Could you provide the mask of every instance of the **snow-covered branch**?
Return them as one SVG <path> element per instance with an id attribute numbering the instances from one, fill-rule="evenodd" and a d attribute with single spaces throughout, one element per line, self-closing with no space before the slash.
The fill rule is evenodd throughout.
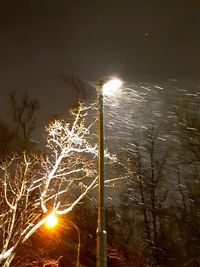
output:
<path id="1" fill-rule="evenodd" d="M 98 155 L 96 141 L 91 138 L 92 127 L 96 124 L 94 122 L 88 123 L 87 115 L 88 109 L 81 105 L 77 110 L 71 112 L 71 117 L 69 121 L 61 120 L 56 120 L 50 123 L 47 127 L 47 150 L 39 155 L 26 155 L 26 153 L 12 157 L 2 164 L 0 172 L 1 177 L 0 184 L 1 203 L 0 214 L 0 250 L 0 265 L 8 267 L 15 255 L 15 249 L 28 239 L 33 233 L 45 223 L 47 217 L 52 211 L 58 215 L 62 215 L 71 211 L 91 190 L 97 186 L 98 177 L 97 176 L 96 159 Z M 111 155 L 106 151 L 105 156 L 108 160 L 116 163 L 116 157 Z"/>

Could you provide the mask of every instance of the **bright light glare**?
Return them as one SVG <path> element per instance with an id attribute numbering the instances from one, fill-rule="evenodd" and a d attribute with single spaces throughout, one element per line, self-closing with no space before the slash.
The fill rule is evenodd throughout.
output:
<path id="1" fill-rule="evenodd" d="M 58 219 L 54 213 L 52 213 L 48 216 L 47 216 L 45 224 L 46 224 L 47 228 L 53 228 L 57 225 L 58 221 Z"/>
<path id="2" fill-rule="evenodd" d="M 112 79 L 107 82 L 103 85 L 103 94 L 105 95 L 109 95 L 107 96 L 113 95 L 116 90 L 120 88 L 123 83 L 120 79 L 115 78 L 113 79 Z"/>

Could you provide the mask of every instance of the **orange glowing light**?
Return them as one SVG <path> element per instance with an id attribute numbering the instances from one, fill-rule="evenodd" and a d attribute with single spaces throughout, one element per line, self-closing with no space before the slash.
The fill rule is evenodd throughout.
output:
<path id="1" fill-rule="evenodd" d="M 52 213 L 48 216 L 47 216 L 45 224 L 47 227 L 48 228 L 55 228 L 55 227 L 58 223 L 58 219 L 54 213 Z"/>

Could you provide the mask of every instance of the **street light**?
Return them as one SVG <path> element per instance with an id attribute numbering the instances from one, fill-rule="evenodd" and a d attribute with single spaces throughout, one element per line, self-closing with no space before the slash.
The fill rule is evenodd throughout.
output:
<path id="1" fill-rule="evenodd" d="M 113 94 L 115 90 L 119 88 L 122 84 L 122 81 L 116 78 L 113 78 L 109 80 L 101 79 L 97 81 L 97 86 L 98 108 L 98 217 L 97 240 L 97 267 L 107 267 L 107 235 L 105 227 L 105 213 L 104 190 L 104 117 L 103 113 L 104 109 L 104 103 L 103 98 L 105 94 L 109 96 Z"/>
<path id="2" fill-rule="evenodd" d="M 50 213 L 46 218 L 45 223 L 46 227 L 50 229 L 51 227 L 51 229 L 55 228 L 58 223 L 58 219 L 54 213 L 54 212 Z"/>
<path id="3" fill-rule="evenodd" d="M 55 229 L 55 228 L 58 224 L 58 218 L 55 214 L 54 212 L 50 213 L 46 218 L 45 223 L 46 227 L 50 230 L 51 228 L 51 230 Z M 80 255 L 80 244 L 81 246 L 80 232 L 78 227 L 73 221 L 69 220 L 68 219 L 68 223 L 71 224 L 72 227 L 76 230 L 78 239 L 77 252 L 76 267 L 79 267 Z"/>

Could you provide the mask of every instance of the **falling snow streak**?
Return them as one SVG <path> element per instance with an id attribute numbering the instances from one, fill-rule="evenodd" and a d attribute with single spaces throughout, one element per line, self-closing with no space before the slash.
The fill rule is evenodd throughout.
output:
<path id="1" fill-rule="evenodd" d="M 191 89 L 179 88 L 176 84 L 172 83 L 161 85 L 159 85 L 146 82 L 137 83 L 139 82 L 128 83 L 117 91 L 116 94 L 111 97 L 105 97 L 105 122 L 106 132 L 108 140 L 112 138 L 118 143 L 124 142 L 126 139 L 126 145 L 130 144 L 133 136 L 134 136 L 140 139 L 151 128 L 159 128 L 159 139 L 164 142 L 168 141 L 177 142 L 174 132 L 176 131 L 178 122 L 177 119 L 177 113 L 182 109 L 186 109 L 190 116 L 200 116 L 200 93 L 198 91 L 191 93 Z"/>

